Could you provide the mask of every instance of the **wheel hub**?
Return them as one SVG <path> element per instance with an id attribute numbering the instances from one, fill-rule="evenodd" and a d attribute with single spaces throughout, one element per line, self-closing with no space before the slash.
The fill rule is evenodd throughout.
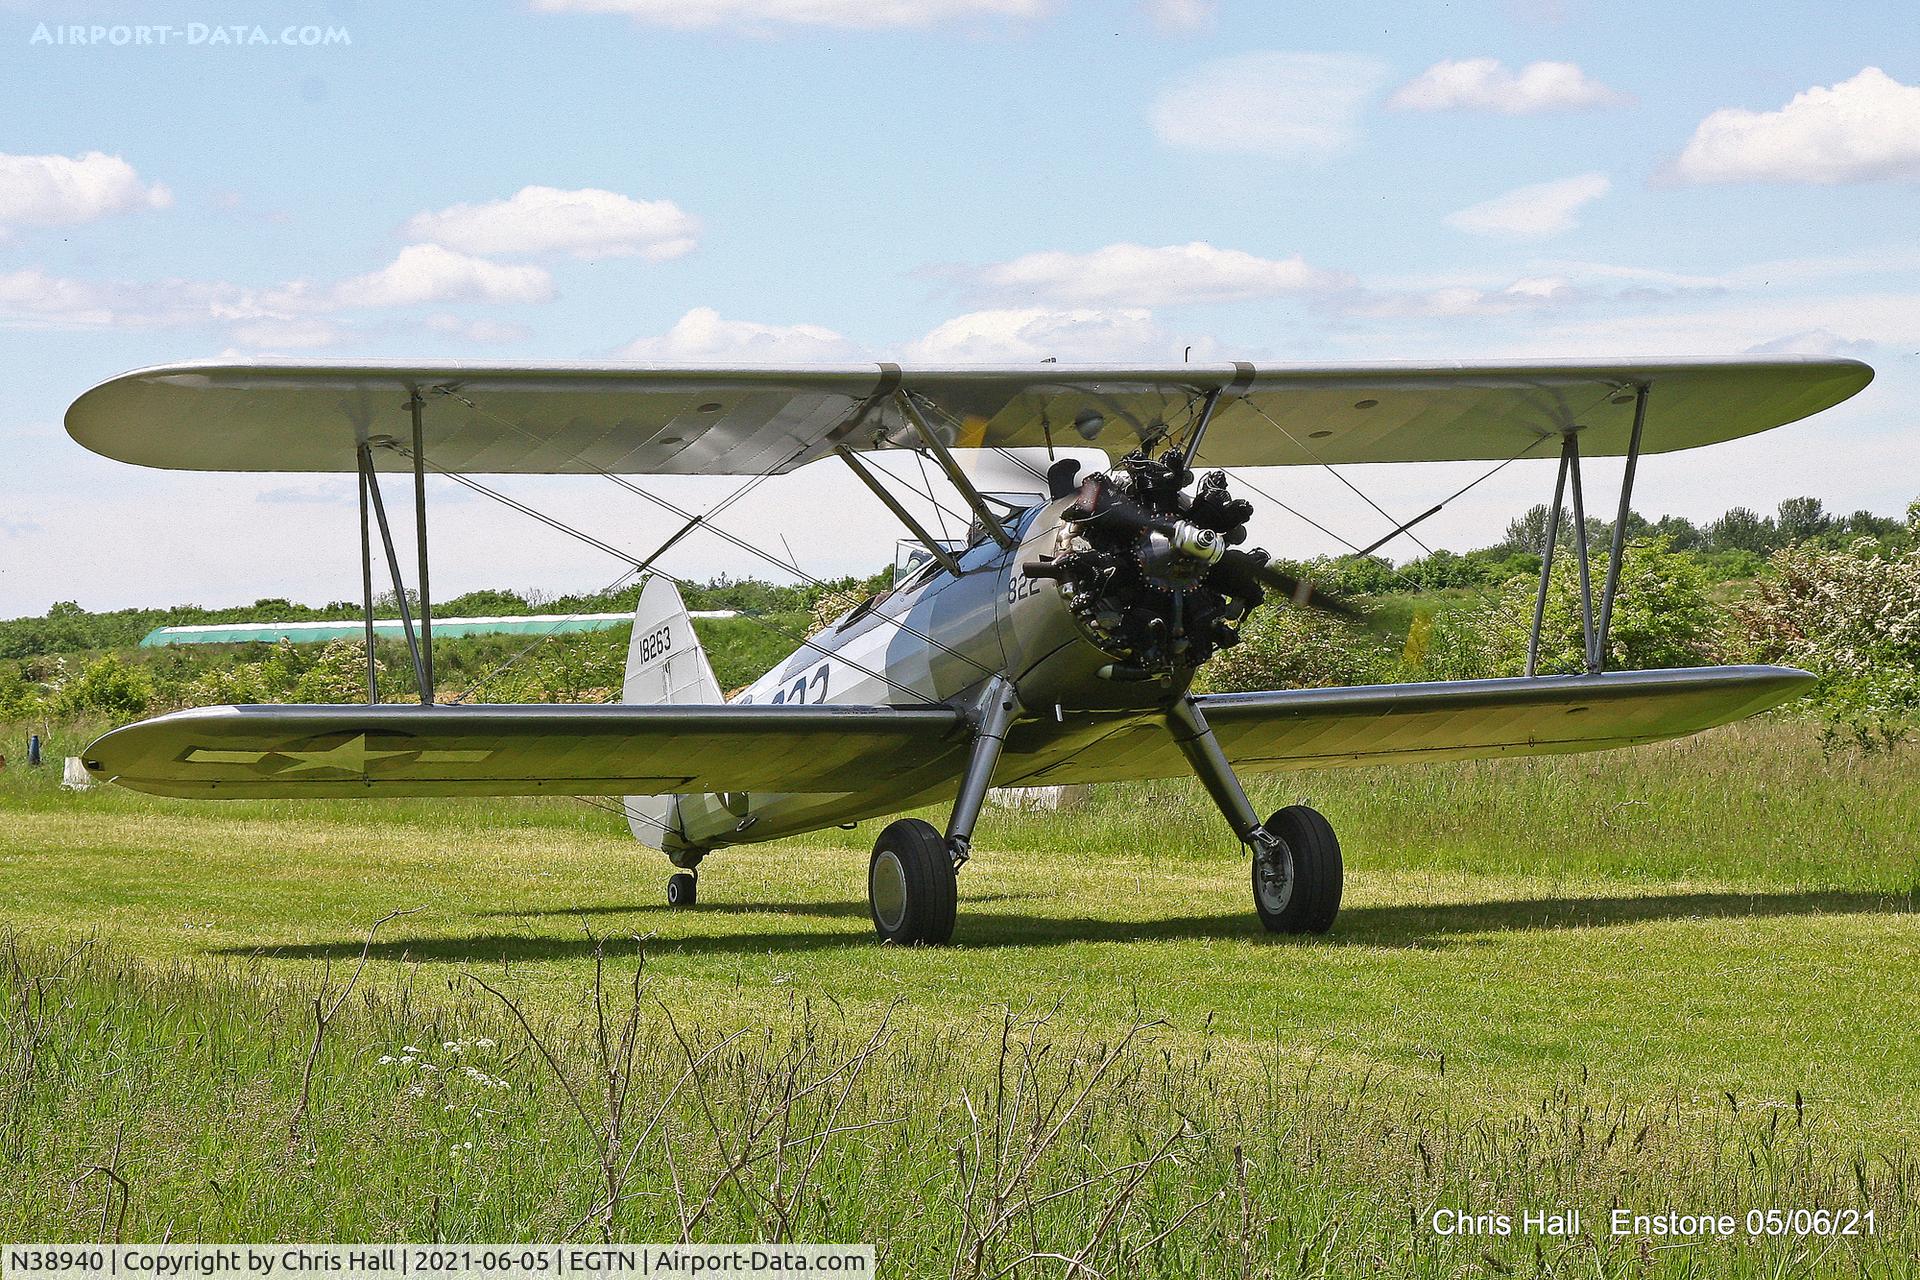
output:
<path id="1" fill-rule="evenodd" d="M 1259 897 L 1261 907 L 1270 914 L 1277 915 L 1284 911 L 1292 899 L 1294 883 L 1291 851 L 1281 839 L 1263 831 L 1256 835 L 1254 842 L 1255 890 Z"/>
<path id="2" fill-rule="evenodd" d="M 907 889 L 905 871 L 899 857 L 889 850 L 878 854 L 874 860 L 870 880 L 870 893 L 873 910 L 880 923 L 889 931 L 898 929 L 904 921 L 907 907 Z"/>

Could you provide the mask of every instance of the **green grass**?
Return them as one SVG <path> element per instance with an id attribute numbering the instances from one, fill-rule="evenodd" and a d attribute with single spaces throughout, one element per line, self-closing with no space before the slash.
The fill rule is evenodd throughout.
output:
<path id="1" fill-rule="evenodd" d="M 1424 1206 L 1553 1203 L 1654 1208 L 1882 1205 L 1882 1235 L 1867 1244 L 1652 1250 L 1605 1238 L 1563 1255 L 1568 1273 L 1898 1273 L 1915 1263 L 1914 1162 L 1920 1135 L 1920 920 L 1920 776 L 1913 753 L 1826 759 L 1805 726 L 1760 722 L 1633 753 L 1296 775 L 1260 783 L 1263 805 L 1307 799 L 1331 815 L 1348 854 L 1348 904 L 1330 938 L 1270 939 L 1252 919 L 1242 856 L 1191 785 L 1104 788 L 1088 807 L 1056 816 L 991 812 L 966 871 L 955 947 L 911 952 L 875 947 L 862 896 L 874 826 L 715 854 L 703 868 L 700 908 L 671 914 L 661 904 L 665 865 L 602 810 L 559 801 L 190 804 L 103 790 L 72 796 L 17 767 L 0 776 L 0 916 L 23 937 L 14 997 L 75 938 L 95 941 L 64 984 L 59 1039 L 75 1046 L 61 1082 L 32 1084 L 10 1130 L 32 1191 L 0 1226 L 10 1236 L 98 1230 L 105 1180 L 70 1198 L 62 1180 L 126 1144 L 129 1236 L 538 1235 L 572 1227 L 589 1209 L 596 1163 L 551 1076 L 477 976 L 510 992 L 583 1080 L 594 1074 L 586 1013 L 598 938 L 646 940 L 641 1097 L 664 1093 L 685 1068 L 663 1012 L 706 1041 L 744 1030 L 754 1045 L 713 1088 L 730 1132 L 750 1131 L 755 1094 L 808 1044 L 816 1066 L 845 1059 L 884 1018 L 892 1029 L 847 1111 L 877 1126 L 834 1142 L 795 1235 L 898 1240 L 898 1261 L 926 1271 L 967 1235 L 953 1152 L 980 1137 L 961 1100 L 996 1097 L 1001 1010 L 1048 1011 L 1046 1063 L 1084 1059 L 1154 1021 L 1086 1105 L 1095 1119 L 1037 1159 L 1028 1189 L 1071 1186 L 1091 1165 L 1135 1162 L 1167 1133 L 1184 1133 L 1095 1252 L 1101 1269 L 1236 1273 L 1247 1255 L 1286 1273 L 1536 1271 L 1535 1238 L 1442 1241 L 1415 1222 Z M 480 1026 L 517 1058 L 480 1155 L 448 1157 L 433 1115 L 370 1064 L 377 1052 L 470 1036 Z M 368 970 L 322 1057 L 310 1132 L 288 1145 L 315 984 L 352 966 L 373 919 L 409 907 L 379 931 Z M 615 1220 L 616 1235 L 662 1239 L 681 1234 L 663 1160 L 649 1157 Z M 1034 1237 L 1069 1238 L 1103 1216 L 1107 1183 L 1035 1208 Z M 765 1196 L 729 1183 L 696 1239 L 769 1231 Z M 721 1160 L 699 1112 L 675 1111 L 689 1162 Z M 212 1195 L 191 1152 L 237 1166 Z M 633 973 L 632 941 L 610 950 L 610 985 Z M 1125 1254 L 1194 1205 L 1194 1217 L 1145 1253 Z M 232 1137 L 238 1115 L 271 1117 L 261 1137 Z"/>

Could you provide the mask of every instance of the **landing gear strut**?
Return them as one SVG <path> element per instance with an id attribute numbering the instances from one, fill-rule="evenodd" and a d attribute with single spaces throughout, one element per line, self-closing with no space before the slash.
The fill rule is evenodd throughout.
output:
<path id="1" fill-rule="evenodd" d="M 1019 706 L 1011 682 L 1000 676 L 988 681 L 978 705 L 972 749 L 944 837 L 921 819 L 903 819 L 887 825 L 876 842 L 869 864 L 870 913 L 881 941 L 903 944 L 942 945 L 951 939 L 957 908 L 957 871 L 971 855 L 971 839 L 1008 731 Z"/>
<path id="2" fill-rule="evenodd" d="M 1197 704 L 1184 695 L 1168 712 L 1168 723 L 1177 744 L 1236 834 L 1252 850 L 1252 885 L 1255 910 L 1267 931 L 1290 933 L 1325 933 L 1338 913 L 1344 873 L 1338 842 L 1327 819 L 1307 806 L 1291 806 L 1278 811 L 1263 823 L 1259 819 Z"/>

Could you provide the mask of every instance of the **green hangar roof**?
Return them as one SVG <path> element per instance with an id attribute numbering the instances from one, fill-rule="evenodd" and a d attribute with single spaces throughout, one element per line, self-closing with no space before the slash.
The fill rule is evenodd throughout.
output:
<path id="1" fill-rule="evenodd" d="M 187 644 L 279 643 L 316 643 L 364 636 L 365 623 L 359 620 L 249 623 L 219 623 L 172 626 L 155 629 L 141 640 L 141 647 L 160 647 Z M 546 635 L 596 631 L 631 624 L 633 615 L 625 613 L 541 615 L 465 618 L 434 618 L 432 625 L 435 638 L 499 634 L 510 635 Z M 406 634 L 402 621 L 378 619 L 374 624 L 376 637 L 400 639 Z M 734 611 L 693 611 L 693 618 L 723 618 L 736 616 Z"/>

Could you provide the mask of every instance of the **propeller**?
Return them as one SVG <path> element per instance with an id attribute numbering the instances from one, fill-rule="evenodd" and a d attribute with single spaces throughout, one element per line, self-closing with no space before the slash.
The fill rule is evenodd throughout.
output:
<path id="1" fill-rule="evenodd" d="M 1233 550 L 1226 553 L 1215 572 L 1244 573 L 1264 587 L 1278 594 L 1297 607 L 1314 609 L 1356 624 L 1367 624 L 1373 619 L 1370 612 L 1344 597 L 1318 586 L 1308 579 L 1296 577 L 1271 564 L 1264 553 Z"/>

